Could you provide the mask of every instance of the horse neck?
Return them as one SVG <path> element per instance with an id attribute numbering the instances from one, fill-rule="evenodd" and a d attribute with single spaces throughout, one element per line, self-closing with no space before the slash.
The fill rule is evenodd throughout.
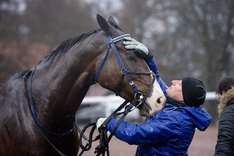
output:
<path id="1" fill-rule="evenodd" d="M 70 51 L 65 54 L 61 57 L 46 65 L 40 64 L 37 67 L 33 80 L 32 86 L 33 90 L 33 94 L 37 105 L 39 116 L 45 120 L 50 119 L 50 122 L 55 122 L 54 124 L 58 124 L 54 121 L 64 122 L 68 125 L 66 127 L 72 124 L 76 112 L 78 108 L 89 88 L 89 87 L 93 82 L 94 73 L 88 69 L 95 69 L 95 59 L 100 52 L 94 51 L 95 47 L 88 47 L 84 48 L 84 44 L 91 45 L 96 45 L 91 43 L 86 43 L 87 39 L 81 45 L 76 45 L 82 43 L 78 43 L 71 48 Z M 48 123 L 48 125 L 54 125 L 52 123 Z M 52 117 L 56 120 L 51 120 Z"/>

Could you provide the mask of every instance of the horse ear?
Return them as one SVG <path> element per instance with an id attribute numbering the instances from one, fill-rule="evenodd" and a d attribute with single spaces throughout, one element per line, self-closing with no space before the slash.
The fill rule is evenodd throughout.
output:
<path id="1" fill-rule="evenodd" d="M 111 15 L 108 19 L 108 22 L 113 26 L 118 29 L 120 29 L 117 23 L 113 17 Z"/>
<path id="2" fill-rule="evenodd" d="M 107 33 L 111 35 L 112 33 L 112 36 L 115 32 L 115 29 L 114 28 L 111 24 L 106 21 L 106 19 L 99 14 L 97 14 L 97 21 L 99 25 L 105 33 Z"/>
<path id="3" fill-rule="evenodd" d="M 102 30 L 107 33 L 111 33 L 110 32 L 111 27 L 110 26 L 104 17 L 103 17 L 99 14 L 97 14 L 97 21 Z"/>

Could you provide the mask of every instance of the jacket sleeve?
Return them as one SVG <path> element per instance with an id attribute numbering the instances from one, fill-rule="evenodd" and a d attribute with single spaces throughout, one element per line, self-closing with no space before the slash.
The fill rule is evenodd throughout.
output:
<path id="1" fill-rule="evenodd" d="M 114 135 L 119 139 L 130 144 L 154 144 L 166 142 L 172 137 L 179 136 L 181 135 L 181 130 L 179 129 L 180 127 L 176 121 L 176 119 L 172 120 L 171 116 L 169 120 L 169 118 L 165 118 L 162 120 L 160 120 L 160 122 L 156 120 L 152 121 L 145 121 L 147 122 L 141 124 L 137 123 L 129 123 L 125 121 L 122 121 L 115 133 Z M 112 131 L 115 125 L 118 121 L 118 118 L 113 118 L 115 119 L 110 120 L 107 127 L 110 132 Z"/>
<path id="2" fill-rule="evenodd" d="M 165 95 L 166 95 L 166 90 L 168 87 L 161 78 L 160 75 L 157 64 L 154 58 L 155 57 L 152 57 L 148 59 L 147 58 L 146 62 L 151 70 L 155 75 L 158 82 Z"/>
<path id="3" fill-rule="evenodd" d="M 219 124 L 218 137 L 218 138 L 215 151 L 215 156 L 226 155 L 234 155 L 234 148 L 233 150 L 234 144 L 234 109 L 234 104 L 232 104 L 233 106 L 230 106 L 225 109 L 221 115 Z"/>

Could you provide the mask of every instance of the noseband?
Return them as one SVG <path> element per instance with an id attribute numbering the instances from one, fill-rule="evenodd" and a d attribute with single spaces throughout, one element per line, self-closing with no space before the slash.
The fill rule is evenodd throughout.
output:
<path id="1" fill-rule="evenodd" d="M 142 106 L 143 103 L 149 110 L 151 110 L 151 107 L 146 103 L 146 99 L 149 95 L 153 87 L 153 84 L 155 80 L 155 76 L 153 72 L 136 72 L 138 73 L 129 72 L 129 71 L 124 64 L 123 60 L 122 60 L 118 51 L 115 45 L 115 43 L 124 39 L 124 37 L 128 37 L 131 35 L 129 34 L 124 34 L 117 37 L 113 38 L 108 34 L 106 34 L 106 43 L 107 49 L 104 57 L 96 73 L 95 78 L 95 82 L 97 82 L 98 78 L 103 67 L 106 61 L 111 48 L 112 48 L 115 55 L 121 68 L 123 74 L 118 84 L 121 84 L 124 77 L 125 75 L 127 79 L 134 92 L 134 100 L 131 101 L 132 104 L 137 108 Z M 132 79 L 131 74 L 140 75 L 149 75 L 153 76 L 153 81 L 152 81 L 148 90 L 146 94 L 145 95 L 137 89 L 133 80 Z M 121 92 L 118 90 L 121 90 L 121 85 L 118 85 L 119 88 L 115 88 L 119 91 L 116 92 Z"/>

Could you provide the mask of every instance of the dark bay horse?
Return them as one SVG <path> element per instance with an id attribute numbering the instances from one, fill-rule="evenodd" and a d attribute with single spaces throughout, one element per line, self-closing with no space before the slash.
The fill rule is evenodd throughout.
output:
<path id="1" fill-rule="evenodd" d="M 165 98 L 157 82 L 152 74 L 143 74 L 151 72 L 143 59 L 137 57 L 133 51 L 127 51 L 122 44 L 122 38 L 117 36 L 123 36 L 124 34 L 112 17 L 107 21 L 101 16 L 97 14 L 97 21 L 101 28 L 63 42 L 57 49 L 42 59 L 33 69 L 21 72 L 14 75 L 4 84 L 0 87 L 0 156 L 14 156 L 18 155 L 27 156 L 53 156 L 61 155 L 76 156 L 79 149 L 78 133 L 74 129 L 74 125 L 75 115 L 78 108 L 90 86 L 95 83 L 99 83 L 103 87 L 108 89 L 116 93 L 120 96 L 129 101 L 134 99 L 138 96 L 144 96 L 145 103 L 141 108 L 141 114 L 152 114 L 162 108 L 165 101 Z M 116 50 L 106 47 L 112 42 L 111 47 Z M 118 50 L 118 57 L 113 53 Z M 108 48 L 110 54 L 105 54 Z M 142 74 L 130 74 L 132 73 L 144 73 Z M 102 63 L 104 59 L 106 63 Z M 109 37 L 109 40 L 105 37 Z M 115 38 L 115 40 L 110 39 Z"/>

